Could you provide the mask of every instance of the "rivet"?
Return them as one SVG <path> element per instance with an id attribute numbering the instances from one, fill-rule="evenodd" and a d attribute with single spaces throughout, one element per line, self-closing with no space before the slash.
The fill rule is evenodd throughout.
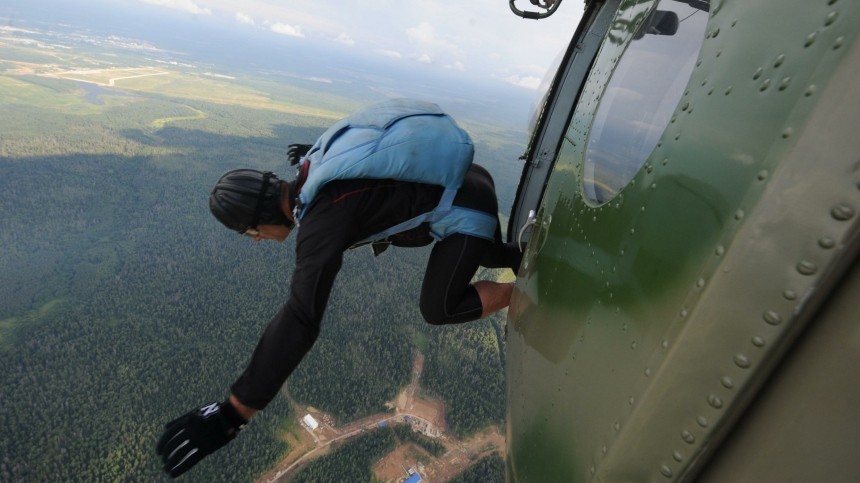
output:
<path id="1" fill-rule="evenodd" d="M 836 242 L 833 238 L 829 237 L 824 237 L 818 240 L 818 242 L 819 246 L 824 249 L 831 249 L 835 247 L 836 243 Z"/>
<path id="2" fill-rule="evenodd" d="M 833 47 L 834 50 L 838 49 L 842 47 L 844 43 L 844 37 L 840 36 L 835 41 Z"/>
<path id="3" fill-rule="evenodd" d="M 681 109 L 682 111 L 686 111 L 689 107 L 690 103 L 689 102 L 685 102 L 682 106 Z"/>
<path id="4" fill-rule="evenodd" d="M 711 36 L 713 38 L 717 37 L 719 35 L 720 31 L 719 26 L 712 31 Z"/>
<path id="5" fill-rule="evenodd" d="M 651 373 L 652 372 L 650 368 L 646 368 L 644 372 L 644 374 L 646 377 L 650 377 Z"/>
<path id="6" fill-rule="evenodd" d="M 723 376 L 721 379 L 721 383 L 725 388 L 730 389 L 734 387 L 734 383 L 732 379 L 731 378 L 727 376 Z"/>
<path id="7" fill-rule="evenodd" d="M 768 89 L 771 83 L 771 80 L 769 79 L 765 79 L 761 85 L 760 84 L 759 90 L 762 92 Z"/>
<path id="8" fill-rule="evenodd" d="M 785 60 L 785 56 L 784 54 L 780 54 L 776 59 L 774 66 L 776 68 L 780 67 L 784 62 Z"/>
<path id="9" fill-rule="evenodd" d="M 834 207 L 831 211 L 831 215 L 836 219 L 840 221 L 846 221 L 850 219 L 854 216 L 854 210 L 852 207 L 845 204 L 841 204 Z"/>
<path id="10" fill-rule="evenodd" d="M 634 340 L 631 344 L 631 350 L 635 350 L 637 348 L 637 344 Z"/>
<path id="11" fill-rule="evenodd" d="M 725 253 L 725 249 L 722 245 L 718 245 L 720 246 L 717 246 L 714 252 L 716 256 L 721 256 Z"/>
<path id="12" fill-rule="evenodd" d="M 694 444 L 695 442 L 695 437 L 690 431 L 684 430 L 681 435 L 683 440 L 684 441 L 689 444 Z"/>
<path id="13" fill-rule="evenodd" d="M 768 176 L 768 174 L 769 174 L 767 170 L 763 170 L 758 173 L 757 178 L 760 182 L 761 181 L 765 180 Z"/>
<path id="14" fill-rule="evenodd" d="M 620 431 L 620 423 L 617 421 L 614 422 L 613 428 L 616 432 Z"/>
<path id="15" fill-rule="evenodd" d="M 697 288 L 702 288 L 705 286 L 706 282 L 704 278 L 699 278 L 696 283 Z"/>
<path id="16" fill-rule="evenodd" d="M 635 404 L 635 398 L 632 396 L 630 396 L 628 400 L 628 404 L 631 406 Z"/>
<path id="17" fill-rule="evenodd" d="M 680 312 L 679 314 L 681 318 L 686 318 L 688 315 L 688 310 L 685 308 L 683 308 Z"/>
<path id="18" fill-rule="evenodd" d="M 661 466 L 661 474 L 667 478 L 671 478 L 673 476 L 673 472 L 671 468 L 664 464 L 662 465 Z"/>
<path id="19" fill-rule="evenodd" d="M 782 138 L 786 139 L 790 137 L 793 133 L 793 129 L 791 127 L 787 127 L 782 133 Z"/>
<path id="20" fill-rule="evenodd" d="M 778 87 L 778 91 L 783 91 L 789 87 L 791 81 L 791 77 L 784 77 L 786 78 L 782 79 Z"/>
<path id="21" fill-rule="evenodd" d="M 731 24 L 731 27 L 735 27 L 738 21 L 737 19 L 734 19 Z"/>
<path id="22" fill-rule="evenodd" d="M 607 446 L 604 444 L 602 447 L 602 451 L 603 455 L 606 455 L 607 453 Z"/>
<path id="23" fill-rule="evenodd" d="M 722 53 L 722 50 L 718 50 L 715 55 L 715 57 L 720 57 Z"/>
<path id="24" fill-rule="evenodd" d="M 812 275 L 816 273 L 818 269 L 817 265 L 813 262 L 804 260 L 799 262 L 796 268 L 798 272 L 804 275 Z"/>
<path id="25" fill-rule="evenodd" d="M 669 347 L 669 343 L 668 339 L 664 339 L 661 343 L 661 347 L 664 349 L 666 349 Z"/>
<path id="26" fill-rule="evenodd" d="M 797 299 L 797 293 L 794 291 L 790 289 L 786 289 L 783 293 L 783 297 L 788 300 L 792 301 Z"/>
<path id="27" fill-rule="evenodd" d="M 749 359 L 743 354 L 736 354 L 733 359 L 736 365 L 741 368 L 745 369 L 750 367 L 751 363 Z"/>
<path id="28" fill-rule="evenodd" d="M 763 73 L 763 69 L 762 68 L 758 68 L 755 72 L 752 78 L 754 79 L 752 80 L 757 80 L 761 77 Z"/>
<path id="29" fill-rule="evenodd" d="M 776 312 L 772 310 L 766 310 L 763 315 L 763 319 L 770 325 L 779 325 L 782 321 L 782 317 Z"/>
<path id="30" fill-rule="evenodd" d="M 712 394 L 708 396 L 708 404 L 714 408 L 716 409 L 720 409 L 722 408 L 724 403 L 723 403 L 722 399 L 718 396 Z"/>
<path id="31" fill-rule="evenodd" d="M 705 428 L 709 427 L 708 426 L 708 420 L 704 416 L 701 416 L 697 417 L 697 423 L 700 427 Z"/>
<path id="32" fill-rule="evenodd" d="M 806 90 L 804 93 L 805 96 L 808 97 L 812 96 L 815 92 L 817 88 L 816 87 L 815 85 L 810 85 Z"/>
<path id="33" fill-rule="evenodd" d="M 835 11 L 828 14 L 825 20 L 825 26 L 828 26 L 834 23 L 838 17 L 838 12 L 835 12 Z"/>
<path id="34" fill-rule="evenodd" d="M 754 336 L 751 340 L 753 344 L 757 347 L 761 348 L 765 346 L 766 342 L 764 338 L 760 336 Z"/>
<path id="35" fill-rule="evenodd" d="M 725 90 L 724 94 L 727 96 L 728 95 L 732 92 L 732 86 L 730 86 Z"/>
<path id="36" fill-rule="evenodd" d="M 744 218 L 745 214 L 743 210 L 737 210 L 735 213 L 734 218 L 739 221 L 740 220 Z"/>
<path id="37" fill-rule="evenodd" d="M 817 32 L 813 32 L 807 36 L 806 40 L 803 47 L 807 48 L 814 44 L 817 38 Z"/>
<path id="38" fill-rule="evenodd" d="M 683 457 L 679 451 L 674 451 L 673 454 L 673 459 L 678 462 L 680 463 L 683 462 Z"/>

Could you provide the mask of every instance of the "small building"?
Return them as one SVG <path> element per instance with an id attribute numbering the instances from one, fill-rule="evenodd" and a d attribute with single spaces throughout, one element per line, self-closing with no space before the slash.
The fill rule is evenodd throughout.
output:
<path id="1" fill-rule="evenodd" d="M 319 424 L 310 414 L 306 414 L 302 420 L 307 427 L 312 431 L 318 428 Z"/>
<path id="2" fill-rule="evenodd" d="M 407 479 L 406 479 L 404 483 L 419 483 L 422 481 L 421 476 L 417 473 L 415 473 Z"/>

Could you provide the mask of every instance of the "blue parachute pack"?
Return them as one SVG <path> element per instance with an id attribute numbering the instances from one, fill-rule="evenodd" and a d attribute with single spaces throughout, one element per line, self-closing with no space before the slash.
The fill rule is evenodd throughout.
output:
<path id="1" fill-rule="evenodd" d="M 429 223 L 431 234 L 438 241 L 453 233 L 460 233 L 492 240 L 497 222 L 497 215 L 451 205 L 472 162 L 474 149 L 470 136 L 435 104 L 407 99 L 396 99 L 370 106 L 335 123 L 318 139 L 305 156 L 307 176 L 299 192 L 296 218 L 300 221 L 320 189 L 329 181 L 345 179 L 389 179 L 438 185 L 445 188 L 439 203 L 433 210 L 396 225 L 359 243 L 385 239 L 391 235 L 414 228 L 425 222 Z"/>

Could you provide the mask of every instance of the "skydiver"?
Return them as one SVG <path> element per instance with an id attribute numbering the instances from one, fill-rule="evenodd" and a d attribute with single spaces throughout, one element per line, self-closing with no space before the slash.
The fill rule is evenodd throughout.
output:
<path id="1" fill-rule="evenodd" d="M 227 400 L 204 405 L 168 423 L 156 447 L 167 473 L 174 478 L 236 437 L 258 410 L 264 409 L 315 342 L 327 302 L 345 250 L 369 240 L 377 255 L 389 245 L 406 247 L 433 245 L 423 281 L 419 305 L 423 317 L 433 325 L 462 323 L 485 317 L 508 306 L 514 284 L 471 280 L 479 267 L 518 269 L 522 255 L 516 245 L 503 243 L 497 214 L 498 208 L 493 179 L 485 169 L 472 163 L 473 148 L 469 136 L 435 105 L 407 100 L 395 100 L 372 106 L 336 123 L 313 145 L 290 145 L 287 160 L 301 166 L 295 181 L 282 181 L 273 173 L 247 169 L 232 170 L 220 177 L 209 197 L 210 211 L 225 226 L 256 241 L 273 240 L 282 243 L 299 224 L 295 263 L 288 300 L 267 326 L 243 374 L 233 383 Z M 363 173 L 349 170 L 358 160 L 371 167 Z M 430 163 L 440 174 L 423 173 Z M 457 191 L 445 189 L 462 183 Z"/>

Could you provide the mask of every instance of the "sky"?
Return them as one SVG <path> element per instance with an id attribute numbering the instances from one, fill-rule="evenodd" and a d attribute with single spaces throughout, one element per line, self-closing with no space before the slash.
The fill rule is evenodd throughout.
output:
<path id="1" fill-rule="evenodd" d="M 197 21 L 227 21 L 258 35 L 287 36 L 298 42 L 321 48 L 353 49 L 364 54 L 376 55 L 388 62 L 427 67 L 481 81 L 491 78 L 528 89 L 536 89 L 572 35 L 582 14 L 583 0 L 566 0 L 553 16 L 539 21 L 523 19 L 514 15 L 504 0 L 423 0 L 409 1 L 387 0 L 280 0 L 116 0 L 114 4 L 123 3 L 132 8 L 144 5 L 165 9 Z M 518 0 L 518 8 L 525 10 L 536 10 L 526 0 Z"/>

